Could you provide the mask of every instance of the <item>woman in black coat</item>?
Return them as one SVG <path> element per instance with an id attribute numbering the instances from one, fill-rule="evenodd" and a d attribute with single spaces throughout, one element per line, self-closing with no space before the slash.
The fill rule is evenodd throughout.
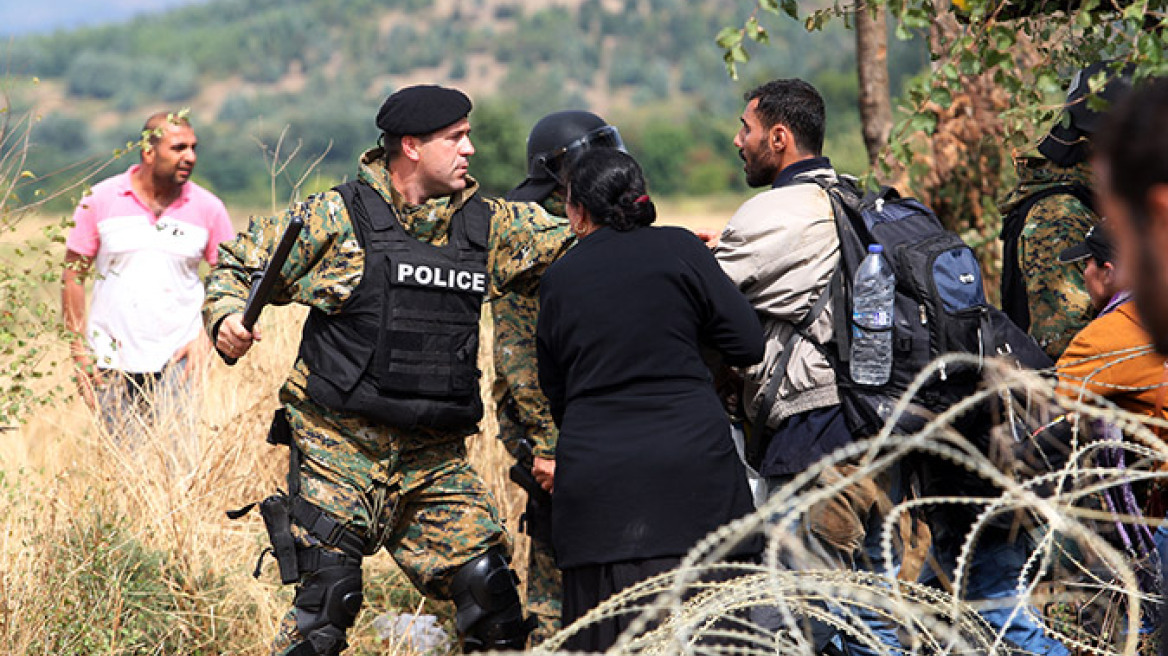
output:
<path id="1" fill-rule="evenodd" d="M 560 430 L 555 463 L 542 462 L 535 473 L 554 491 L 553 542 L 564 580 L 563 620 L 565 627 L 614 592 L 678 565 L 682 556 L 710 531 L 753 510 L 745 472 L 732 441 L 727 416 L 716 393 L 701 351 L 712 348 L 730 365 L 748 366 L 762 359 L 765 337 L 750 305 L 722 271 L 707 247 L 687 229 L 652 226 L 656 213 L 637 162 L 621 150 L 603 149 L 587 152 L 575 165 L 568 187 L 567 215 L 580 242 L 548 270 L 541 283 L 541 309 L 537 332 L 540 381 Z M 631 617 L 607 621 L 576 636 L 566 647 L 599 652 L 612 645 Z M 733 556 L 748 556 L 760 546 L 747 540 Z"/>

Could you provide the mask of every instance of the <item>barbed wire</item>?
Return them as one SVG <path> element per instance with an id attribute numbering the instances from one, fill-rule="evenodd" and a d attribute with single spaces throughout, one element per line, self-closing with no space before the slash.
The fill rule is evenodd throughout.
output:
<path id="1" fill-rule="evenodd" d="M 1137 654 L 1160 594 L 1147 583 L 1159 568 L 1133 545 L 1114 538 L 1113 526 L 1156 527 L 1163 518 L 1146 518 L 1097 500 L 1128 486 L 1156 486 L 1168 476 L 1160 467 L 1168 458 L 1168 449 L 1153 431 L 1168 422 L 1126 412 L 1088 390 L 1069 390 L 1073 379 L 1052 380 L 1047 372 L 1024 371 L 1008 361 L 952 353 L 929 365 L 899 401 L 880 434 L 838 449 L 777 490 L 755 512 L 713 532 L 691 550 L 676 569 L 619 592 L 536 649 L 547 654 L 562 649 L 568 639 L 594 623 L 620 617 L 632 620 L 609 654 L 755 655 L 816 654 L 806 627 L 815 621 L 878 653 L 890 652 L 873 630 L 873 623 L 896 627 L 904 654 L 1011 654 L 1019 652 L 977 612 L 995 607 L 1041 625 L 1048 634 L 1079 654 Z M 880 521 L 884 572 L 845 570 L 806 535 L 808 513 L 863 480 L 895 473 L 897 467 L 913 467 L 922 460 L 942 463 L 983 481 L 997 494 L 910 495 L 892 506 Z M 901 525 L 915 517 L 941 515 L 959 508 L 970 518 L 956 539 L 957 555 L 944 589 L 899 579 L 894 563 L 904 545 Z M 1008 600 L 976 600 L 968 594 L 976 552 L 992 530 L 1034 542 Z M 913 399 L 933 376 L 963 366 L 983 367 L 983 383 L 975 393 L 937 414 L 925 413 L 921 429 L 906 433 L 893 431 L 903 418 L 923 416 Z M 1012 459 L 1008 448 L 988 453 L 971 443 L 955 425 L 986 403 L 1000 403 L 995 423 L 978 427 L 991 435 L 991 443 L 1019 449 L 1029 439 L 1035 462 Z M 727 562 L 746 541 L 761 537 L 765 541 L 760 563 Z M 1055 621 L 1039 612 L 1048 602 L 1065 605 L 1075 611 L 1075 622 Z M 1038 445 L 1042 430 L 1065 422 L 1065 439 Z M 1145 347 L 1113 353 L 1126 359 L 1145 355 L 1151 350 Z M 1109 439 L 1100 426 L 1112 426 L 1121 439 Z M 1138 392 L 1149 388 L 1108 385 L 1112 388 Z M 1118 453 L 1120 465 L 1108 464 Z"/>

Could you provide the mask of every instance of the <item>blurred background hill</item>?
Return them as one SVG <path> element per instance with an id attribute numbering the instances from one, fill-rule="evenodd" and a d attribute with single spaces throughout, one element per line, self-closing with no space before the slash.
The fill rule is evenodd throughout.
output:
<path id="1" fill-rule="evenodd" d="M 177 6 L 203 2 L 207 0 L 103 0 L 100 11 L 94 11 L 94 3 L 90 0 L 56 0 L 34 3 L 17 0 L 4 0 L 0 5 L 0 37 L 37 33 L 124 21 L 138 15 L 160 11 Z"/>
<path id="2" fill-rule="evenodd" d="M 6 0 L 0 18 L 7 36 L 0 50 L 9 110 L 35 110 L 40 118 L 32 133 L 27 165 L 41 185 L 60 186 L 78 161 L 99 161 L 137 138 L 142 121 L 153 110 L 189 107 L 201 141 L 196 179 L 236 205 L 255 207 L 286 199 L 292 184 L 315 157 L 324 155 L 305 185 L 306 192 L 324 189 L 354 174 L 356 157 L 377 139 L 373 118 L 384 96 L 409 83 L 432 82 L 460 87 L 473 97 L 476 153 L 471 170 L 489 192 L 504 192 L 524 177 L 524 140 L 532 123 L 547 112 L 568 108 L 590 108 L 620 127 L 631 151 L 644 164 L 654 194 L 698 196 L 744 190 L 739 157 L 730 142 L 737 127 L 743 91 L 769 78 L 798 76 L 810 80 L 824 93 L 829 115 L 827 153 L 842 170 L 860 173 L 867 167 L 857 113 L 854 35 L 837 22 L 825 33 L 809 34 L 795 21 L 764 18 L 772 39 L 736 82 L 728 78 L 714 37 L 722 26 L 741 24 L 755 3 L 695 0 L 435 0 L 114 0 L 97 26 L 92 3 L 75 0 L 49 1 L 56 22 L 36 22 L 44 7 Z M 928 62 L 922 43 L 889 41 L 893 95 Z M 282 158 L 299 145 L 297 158 L 271 190 L 270 158 L 283 132 Z M 60 197 L 47 210 L 68 212 L 76 198 Z M 20 192 L 31 198 L 37 186 L 30 184 Z M 112 169 L 129 167 L 133 154 Z"/>

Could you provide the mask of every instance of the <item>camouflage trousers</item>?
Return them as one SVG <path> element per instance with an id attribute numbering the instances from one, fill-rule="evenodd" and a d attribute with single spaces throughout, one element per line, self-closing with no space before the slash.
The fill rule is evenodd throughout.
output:
<path id="1" fill-rule="evenodd" d="M 299 481 L 301 496 L 366 539 L 366 555 L 384 547 L 417 589 L 427 596 L 449 600 L 451 578 L 462 566 L 496 546 L 509 555 L 510 545 L 494 499 L 468 461 L 463 438 L 425 443 L 405 443 L 359 419 L 289 406 L 286 410 L 294 444 L 300 450 Z M 297 609 L 293 608 L 283 619 L 270 653 L 282 656 L 303 639 L 296 628 Z M 318 540 L 294 524 L 292 531 L 301 546 L 319 545 Z"/>
<path id="2" fill-rule="evenodd" d="M 533 538 L 529 544 L 526 581 L 527 613 L 537 621 L 536 627 L 530 636 L 530 647 L 538 645 L 555 633 L 561 628 L 562 606 L 562 579 L 560 571 L 556 565 L 554 553 L 550 544 Z"/>

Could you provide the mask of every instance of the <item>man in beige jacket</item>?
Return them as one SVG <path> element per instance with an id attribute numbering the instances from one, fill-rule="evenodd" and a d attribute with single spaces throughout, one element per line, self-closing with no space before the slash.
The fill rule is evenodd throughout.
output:
<path id="1" fill-rule="evenodd" d="M 769 188 L 744 203 L 729 221 L 713 251 L 725 271 L 753 305 L 763 323 L 767 344 L 763 362 L 745 371 L 744 406 L 747 417 L 753 420 L 752 441 L 761 458 L 756 463 L 772 494 L 825 455 L 853 441 L 840 409 L 834 371 L 819 347 L 832 337 L 832 309 L 827 297 L 830 282 L 839 260 L 839 244 L 831 200 L 815 178 L 834 183 L 837 174 L 822 153 L 825 119 L 824 102 L 812 85 L 797 79 L 771 81 L 748 93 L 739 131 L 733 141 L 743 159 L 748 185 Z M 865 478 L 814 507 L 796 522 L 811 560 L 794 553 L 787 564 L 795 568 L 832 566 L 881 572 L 887 569 L 881 562 L 878 529 L 883 516 L 891 507 L 889 493 L 896 477 L 890 474 L 886 483 Z M 850 633 L 835 636 L 828 626 L 812 626 L 814 648 L 828 654 L 845 648 L 853 655 L 876 653 Z M 893 629 L 855 606 L 849 608 L 861 622 L 854 629 L 892 648 L 901 647 Z M 856 471 L 854 466 L 844 465 L 830 469 L 815 484 L 824 487 Z"/>

